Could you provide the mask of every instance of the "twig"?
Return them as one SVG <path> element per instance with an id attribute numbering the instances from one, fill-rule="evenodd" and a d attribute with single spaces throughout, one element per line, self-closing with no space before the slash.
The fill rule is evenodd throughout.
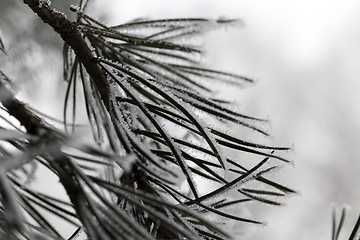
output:
<path id="1" fill-rule="evenodd" d="M 93 55 L 86 42 L 80 32 L 77 28 L 77 24 L 68 20 L 62 13 L 55 11 L 49 7 L 47 3 L 37 0 L 24 0 L 24 3 L 28 5 L 43 21 L 45 23 L 49 24 L 55 31 L 59 33 L 62 38 L 74 51 L 85 68 L 87 72 L 95 84 L 98 91 L 105 106 L 109 109 L 108 88 L 108 82 L 105 75 L 98 65 L 97 60 Z"/>
<path id="2" fill-rule="evenodd" d="M 84 201 L 83 196 L 79 192 L 79 186 L 70 163 L 71 159 L 60 150 L 60 145 L 58 142 L 52 129 L 47 126 L 43 120 L 28 109 L 24 103 L 15 98 L 13 94 L 7 87 L 4 82 L 2 77 L 0 75 L 0 101 L 7 110 L 9 114 L 16 118 L 25 128 L 28 133 L 39 138 L 38 139 L 46 145 L 50 146 L 42 156 L 57 170 L 60 181 L 64 187 L 69 197 L 80 220 L 84 223 L 84 218 L 82 208 Z M 70 178 L 73 181 L 69 181 Z"/>

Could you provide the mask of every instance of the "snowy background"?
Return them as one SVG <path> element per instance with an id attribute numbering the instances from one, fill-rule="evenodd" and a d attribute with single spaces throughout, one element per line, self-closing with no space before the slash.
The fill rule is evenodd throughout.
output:
<path id="1" fill-rule="evenodd" d="M 268 227 L 249 227 L 246 234 L 238 239 L 271 239 L 278 240 L 331 239 L 331 207 L 346 204 L 351 207 L 347 219 L 348 227 L 340 236 L 341 240 L 347 238 L 360 210 L 360 190 L 357 186 L 360 181 L 360 163 L 358 155 L 360 135 L 359 120 L 360 90 L 360 2 L 347 0 L 341 1 L 305 0 L 297 1 L 276 0 L 272 1 L 258 0 L 249 1 L 233 0 L 216 1 L 212 0 L 154 0 L 150 1 L 142 0 L 102 0 L 91 6 L 91 12 L 111 24 L 121 23 L 138 17 L 161 18 L 189 17 L 228 18 L 241 18 L 246 24 L 246 28 L 215 31 L 207 35 L 205 47 L 208 51 L 206 63 L 219 69 L 241 74 L 256 79 L 256 84 L 244 90 L 233 90 L 225 94 L 239 103 L 241 112 L 271 119 L 273 141 L 275 145 L 295 146 L 295 154 L 289 155 L 296 166 L 287 166 L 276 176 L 278 180 L 299 191 L 299 195 L 284 200 L 288 206 L 281 207 L 261 206 L 251 208 L 253 218 L 268 221 Z M 54 93 L 50 90 L 41 95 L 46 101 L 37 97 L 31 99 L 49 113 L 54 108 L 50 99 Z M 42 79 L 50 78 L 56 71 L 61 72 L 61 68 L 55 67 L 42 73 Z M 24 20 L 18 27 L 21 31 L 27 28 Z M 47 81 L 46 88 L 54 87 L 54 82 Z M 12 26 L 1 27 L 4 32 Z M 45 38 L 56 38 L 52 36 L 39 35 Z M 33 56 L 31 63 L 36 64 Z"/>

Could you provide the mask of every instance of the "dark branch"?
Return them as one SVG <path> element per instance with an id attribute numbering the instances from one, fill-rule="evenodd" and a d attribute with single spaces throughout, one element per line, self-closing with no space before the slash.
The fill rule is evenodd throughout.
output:
<path id="1" fill-rule="evenodd" d="M 77 28 L 77 24 L 66 19 L 66 17 L 61 13 L 57 12 L 52 9 L 44 2 L 37 0 L 24 0 L 24 3 L 28 5 L 43 21 L 51 26 L 74 51 L 85 68 L 87 72 L 95 84 L 98 91 L 104 104 L 107 108 L 109 107 L 108 92 L 108 82 L 103 72 L 100 68 L 95 57 L 93 55 L 83 37 Z"/>
<path id="2" fill-rule="evenodd" d="M 35 115 L 30 111 L 26 108 L 25 104 L 17 100 L 13 95 L 11 91 L 7 88 L 3 82 L 3 80 L 0 75 L 0 101 L 7 110 L 8 110 L 9 114 L 16 118 L 26 129 L 28 133 L 35 135 L 38 135 L 38 128 L 41 124 L 41 122 L 40 118 Z"/>
<path id="3" fill-rule="evenodd" d="M 81 208 L 82 210 L 85 201 L 79 191 L 79 184 L 76 179 L 72 167 L 71 169 L 70 159 L 60 150 L 60 146 L 52 131 L 39 117 L 28 109 L 24 103 L 16 99 L 12 92 L 8 89 L 1 76 L 0 77 L 0 101 L 7 110 L 9 114 L 16 118 L 25 128 L 28 134 L 39 137 L 40 141 L 46 144 L 51 145 L 44 157 L 58 172 L 58 176 L 68 195 L 80 220 L 86 225 L 86 222 L 83 221 L 85 217 L 82 213 Z M 73 181 L 69 181 L 70 178 Z"/>

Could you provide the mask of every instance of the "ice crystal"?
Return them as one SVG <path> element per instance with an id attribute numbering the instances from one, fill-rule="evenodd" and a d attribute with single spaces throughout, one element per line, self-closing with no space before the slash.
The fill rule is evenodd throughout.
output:
<path id="1" fill-rule="evenodd" d="M 71 5 L 70 10 L 74 12 L 76 12 L 80 11 L 80 7 L 79 6 Z"/>

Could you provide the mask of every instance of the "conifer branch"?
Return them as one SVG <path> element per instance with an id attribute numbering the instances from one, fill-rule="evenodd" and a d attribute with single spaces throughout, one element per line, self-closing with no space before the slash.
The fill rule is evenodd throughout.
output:
<path id="1" fill-rule="evenodd" d="M 100 68 L 98 64 L 96 59 L 92 53 L 83 37 L 77 28 L 77 24 L 75 22 L 71 22 L 61 13 L 51 9 L 47 3 L 40 0 L 24 0 L 24 3 L 28 5 L 43 21 L 45 23 L 49 24 L 74 51 L 85 68 L 87 72 L 95 84 L 98 91 L 104 104 L 107 108 L 109 107 L 108 90 L 108 82 L 103 72 Z"/>
<path id="2" fill-rule="evenodd" d="M 202 33 L 206 29 L 234 22 L 230 21 L 199 19 L 173 19 L 153 21 L 137 21 L 134 27 L 126 24 L 111 28 L 97 21 L 76 8 L 70 9 L 78 14 L 78 21 L 70 22 L 64 14 L 50 7 L 46 0 L 23 0 L 41 19 L 60 35 L 64 42 L 64 80 L 69 83 L 65 96 L 65 107 L 72 98 L 73 106 L 73 122 L 75 126 L 77 83 L 82 83 L 87 114 L 98 148 L 94 148 L 67 141 L 66 137 L 50 126 L 33 110 L 17 99 L 5 81 L 0 78 L 0 101 L 11 116 L 17 119 L 31 137 L 24 142 L 20 151 L 33 153 L 31 158 L 42 163 L 58 176 L 71 202 L 67 206 L 72 206 L 76 213 L 68 211 L 61 212 L 77 219 L 83 224 L 89 239 L 206 239 L 225 239 L 231 236 L 213 223 L 201 218 L 203 214 L 213 214 L 217 216 L 242 222 L 255 223 L 261 222 L 236 216 L 218 208 L 238 204 L 244 201 L 221 199 L 218 204 L 209 202 L 215 197 L 219 198 L 230 190 L 236 190 L 250 200 L 273 204 L 278 203 L 267 199 L 273 196 L 283 196 L 283 193 L 241 187 L 247 181 L 258 180 L 285 193 L 295 192 L 262 177 L 266 173 L 273 170 L 276 166 L 264 169 L 263 164 L 272 157 L 288 162 L 266 150 L 288 150 L 288 148 L 267 146 L 242 140 L 220 129 L 212 127 L 196 114 L 204 113 L 223 122 L 246 127 L 267 134 L 251 123 L 265 121 L 236 113 L 224 105 L 228 103 L 209 98 L 208 78 L 241 86 L 247 78 L 202 67 L 199 62 L 193 60 L 191 54 L 202 52 L 185 44 L 178 44 L 174 40 L 196 33 Z M 223 147 L 267 157 L 249 170 L 223 155 Z M 80 159 L 92 163 L 108 164 L 109 170 L 122 169 L 121 175 L 105 176 L 106 180 L 88 175 L 85 171 L 98 169 L 77 163 Z M 205 194 L 199 194 L 194 175 L 222 184 L 217 189 Z M 171 123 L 193 134 L 199 141 L 193 142 L 167 129 L 166 123 Z M 160 27 L 149 35 L 126 33 L 124 26 L 132 28 Z M 61 150 L 64 144 L 85 153 L 78 157 Z M 232 180 L 226 180 L 218 171 L 229 170 L 240 175 Z M 49 234 L 61 235 L 48 223 L 44 228 Z M 183 182 L 187 182 L 189 194 L 183 194 L 179 189 Z M 43 228 L 41 214 L 35 212 L 32 216 Z M 36 151 L 29 150 L 32 144 L 37 146 Z M 66 107 L 63 121 L 66 127 Z M 104 158 L 110 162 L 95 159 L 97 157 Z M 15 182 L 22 192 L 22 185 Z M 158 60 L 156 56 L 166 57 Z M 201 158 L 198 153 L 205 154 Z"/>
<path id="3" fill-rule="evenodd" d="M 98 65 L 97 60 L 92 53 L 83 37 L 77 27 L 77 23 L 71 22 L 61 13 L 51 9 L 47 3 L 37 0 L 24 0 L 24 3 L 28 5 L 43 21 L 45 23 L 49 24 L 74 51 L 85 68 L 87 72 L 93 81 L 105 107 L 110 111 L 108 87 L 109 87 L 106 77 Z M 81 216 L 84 212 L 82 209 L 84 204 L 81 200 L 83 196 L 76 193 L 78 188 L 76 180 L 69 183 L 70 182 L 60 179 L 80 219 L 87 229 L 91 229 L 93 227 L 88 225 L 86 219 L 87 216 Z M 64 171 L 69 177 L 74 176 L 73 170 L 71 168 L 69 163 L 70 159 L 64 154 L 59 154 L 57 157 L 58 163 L 59 171 Z M 135 170 L 128 173 L 124 173 L 120 180 L 123 182 L 127 178 L 137 179 L 137 181 L 141 178 L 137 175 L 147 175 L 140 170 L 135 171 Z M 172 233 L 160 225 L 157 235 L 160 238 L 168 238 L 172 236 Z M 27 119 L 39 119 L 34 115 Z M 25 111 L 24 106 L 21 111 Z"/>
<path id="4" fill-rule="evenodd" d="M 50 145 L 50 151 L 45 152 L 44 156 L 57 171 L 65 174 L 58 174 L 61 183 L 64 187 L 71 201 L 78 216 L 85 226 L 87 222 L 83 218 L 87 216 L 82 216 L 83 211 L 81 211 L 85 202 L 82 195 L 79 192 L 79 186 L 77 181 L 69 181 L 69 179 L 73 179 L 75 175 L 73 170 L 71 167 L 69 157 L 64 154 L 61 150 L 54 133 L 49 127 L 45 125 L 41 118 L 28 109 L 25 104 L 17 99 L 4 83 L 2 78 L 0 75 L 0 101 L 7 110 L 9 114 L 18 120 L 25 128 L 28 133 L 38 138 L 42 143 Z M 68 176 L 65 178 L 62 176 Z"/>
<path id="5" fill-rule="evenodd" d="M 8 89 L 3 81 L 1 74 L 0 77 L 0 101 L 7 110 L 8 110 L 9 114 L 16 118 L 26 129 L 28 133 L 36 135 L 38 135 L 38 131 L 39 127 L 41 124 L 41 119 L 34 114 L 29 110 L 26 108 L 25 104 L 16 99 L 10 90 Z"/>

